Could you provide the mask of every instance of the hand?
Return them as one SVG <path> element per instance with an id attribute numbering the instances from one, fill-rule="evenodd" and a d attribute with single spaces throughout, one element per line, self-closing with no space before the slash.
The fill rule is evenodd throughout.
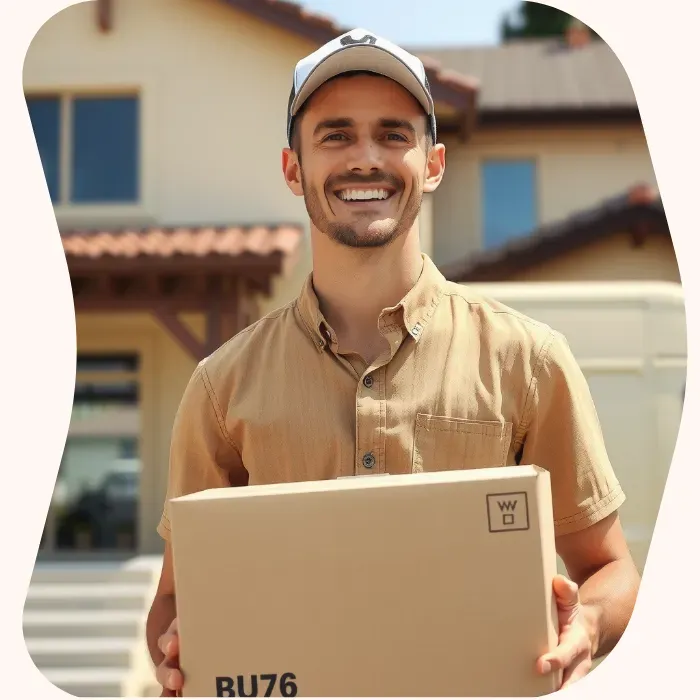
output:
<path id="1" fill-rule="evenodd" d="M 158 647 L 165 656 L 156 670 L 156 675 L 158 683 L 162 686 L 163 691 L 159 697 L 178 697 L 183 685 L 184 681 L 183 675 L 179 667 L 179 638 L 178 633 L 177 618 L 175 618 L 166 632 L 159 638 Z"/>
<path id="2" fill-rule="evenodd" d="M 586 675 L 592 667 L 592 645 L 591 636 L 584 617 L 584 609 L 580 600 L 578 586 L 564 576 L 558 575 L 554 578 L 553 585 L 558 611 L 559 633 L 559 643 L 556 649 L 538 659 L 537 666 L 539 673 L 544 675 L 557 670 L 563 671 L 562 688 L 569 686 Z"/>

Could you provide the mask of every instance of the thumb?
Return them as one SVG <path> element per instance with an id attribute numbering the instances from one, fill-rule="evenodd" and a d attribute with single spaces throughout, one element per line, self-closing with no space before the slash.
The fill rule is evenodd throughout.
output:
<path id="1" fill-rule="evenodd" d="M 573 608 L 579 604 L 579 589 L 576 583 L 561 575 L 556 575 L 553 581 L 553 587 L 555 596 L 560 609 L 566 609 Z"/>

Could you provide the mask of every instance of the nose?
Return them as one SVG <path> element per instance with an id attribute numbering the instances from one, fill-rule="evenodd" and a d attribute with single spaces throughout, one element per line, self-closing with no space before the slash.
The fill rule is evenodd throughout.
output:
<path id="1" fill-rule="evenodd" d="M 363 173 L 368 173 L 381 170 L 383 164 L 381 150 L 371 137 L 364 137 L 356 139 L 356 141 L 348 151 L 348 160 L 347 165 L 348 171 Z"/>

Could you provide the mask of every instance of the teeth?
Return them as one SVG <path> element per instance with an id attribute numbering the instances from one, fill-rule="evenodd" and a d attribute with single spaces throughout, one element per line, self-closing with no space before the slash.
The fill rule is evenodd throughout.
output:
<path id="1" fill-rule="evenodd" d="M 382 200 L 388 198 L 389 194 L 387 190 L 381 189 L 379 190 L 366 190 L 362 191 L 358 190 L 345 190 L 340 193 L 340 198 L 345 201 L 366 200 Z"/>

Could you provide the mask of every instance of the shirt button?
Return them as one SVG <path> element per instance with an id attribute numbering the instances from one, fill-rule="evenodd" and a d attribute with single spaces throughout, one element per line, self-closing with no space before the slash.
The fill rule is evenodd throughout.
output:
<path id="1" fill-rule="evenodd" d="M 363 382 L 364 386 L 370 389 L 373 385 L 373 377 L 370 375 L 368 375 L 364 377 Z"/>
<path id="2" fill-rule="evenodd" d="M 368 469 L 374 468 L 375 462 L 375 457 L 370 453 L 368 453 L 363 456 L 362 461 L 364 467 Z"/>

